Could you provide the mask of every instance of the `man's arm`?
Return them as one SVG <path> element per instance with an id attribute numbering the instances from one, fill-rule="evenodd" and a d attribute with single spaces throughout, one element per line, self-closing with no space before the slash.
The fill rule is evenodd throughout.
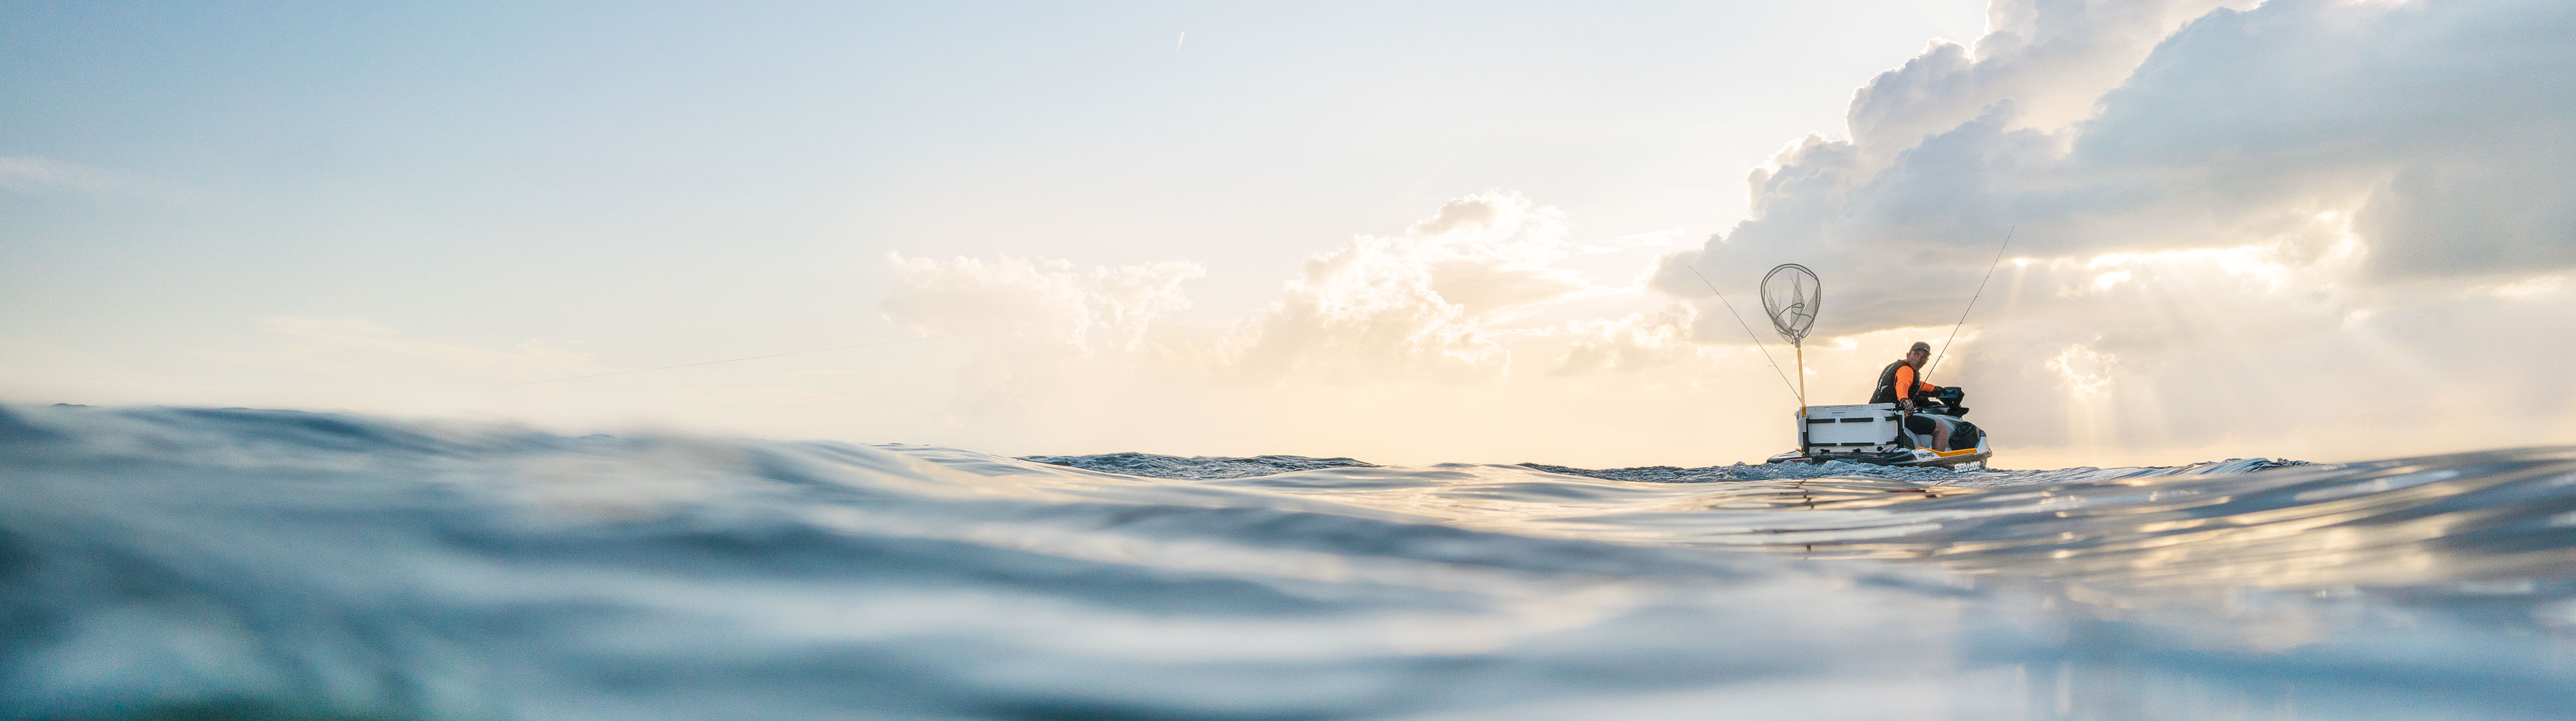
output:
<path id="1" fill-rule="evenodd" d="M 1910 411 L 1915 407 L 1913 396 L 1918 384 L 1913 366 L 1907 365 L 1898 367 L 1894 380 L 1894 390 L 1897 397 L 1896 403 L 1901 408 Z"/>

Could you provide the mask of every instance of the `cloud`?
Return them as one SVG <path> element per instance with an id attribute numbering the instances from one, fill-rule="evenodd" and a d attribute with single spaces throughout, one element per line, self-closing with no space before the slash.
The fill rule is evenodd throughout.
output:
<path id="1" fill-rule="evenodd" d="M 1675 232 L 1661 231 L 1586 242 L 1571 239 L 1563 212 L 1499 189 L 1452 199 L 1396 236 L 1361 235 L 1308 259 L 1273 301 L 1210 338 L 1153 337 L 1156 318 L 1189 307 L 1181 285 L 1204 274 L 1198 265 L 1180 262 L 1088 268 L 1059 260 L 953 258 L 942 260 L 891 255 L 898 286 L 880 305 L 887 318 L 928 336 L 1007 331 L 1047 338 L 1071 355 L 1144 354 L 1138 361 L 1175 363 L 1171 371 L 1229 382 L 1271 383 L 1287 380 L 1481 382 L 1505 377 L 1512 357 L 1495 326 L 1525 319 L 1537 310 L 1571 299 L 1635 291 L 1600 287 L 1555 263 L 1572 256 L 1669 243 Z M 1055 355 L 1018 349 L 1007 359 L 992 359 L 985 383 L 1024 384 L 1034 372 L 999 370 L 1044 365 Z"/>
<path id="2" fill-rule="evenodd" d="M 1698 306 L 1690 337 L 1711 344 L 1743 334 L 1689 271 L 1696 267 L 1742 304 L 1767 266 L 1800 261 L 1822 273 L 1830 302 L 1817 336 L 1851 339 L 1908 327 L 1938 342 L 1974 292 L 2008 229 L 2014 261 L 2000 267 L 1944 375 L 1973 387 L 1981 410 L 2017 444 L 2092 449 L 2204 446 L 2264 435 L 2342 450 L 2487 445 L 2437 419 L 2483 414 L 2497 422 L 2488 440 L 2528 442 L 2568 423 L 2576 398 L 2555 393 L 2505 412 L 2491 402 L 2558 385 L 2545 359 L 2576 353 L 2576 339 L 2535 330 L 2576 321 L 2560 284 L 2576 266 L 2576 186 L 2563 181 L 2576 156 L 2576 87 L 2563 79 L 2576 54 L 2560 30 L 2576 23 L 2576 6 L 2546 2 L 2107 2 L 1996 0 L 1990 32 L 1972 47 L 1940 42 L 1855 93 L 1845 140 L 1818 134 L 1797 139 L 1748 177 L 1749 218 L 1697 249 L 1666 256 L 1646 285 Z M 2373 409 L 2373 413 L 2318 415 L 2317 408 Z"/>
<path id="3" fill-rule="evenodd" d="M 94 192 L 114 189 L 127 182 L 113 173 L 89 167 L 38 158 L 0 156 L 0 187 L 15 191 L 26 192 L 42 188 L 67 188 Z"/>
<path id="4" fill-rule="evenodd" d="M 1882 74 L 1857 92 L 1846 117 L 1852 139 L 1848 146 L 1862 155 L 1865 169 L 1875 171 L 1928 136 L 1941 133 L 1984 115 L 1994 103 L 2010 101 L 2020 110 L 2014 125 L 2046 130 L 2065 127 L 2089 116 L 2098 97 L 2121 84 L 2162 40 L 2185 23 L 2220 7 L 2252 7 L 2254 0 L 2136 0 L 2121 2 L 2046 0 L 2000 0 L 1989 8 L 1991 31 L 1972 48 L 1936 40 L 1916 59 Z"/>
<path id="5" fill-rule="evenodd" d="M 2561 3 L 2358 3 L 2339 0 L 2279 0 L 2241 11 L 2212 3 L 2098 3 L 1998 0 L 1992 14 L 1999 25 L 1971 50 L 1944 43 L 1872 81 L 1854 97 L 1849 140 L 1803 138 L 1749 177 L 1753 215 L 1691 259 L 1738 269 L 1797 259 L 1845 282 L 1830 333 L 1929 323 L 1974 284 L 1992 245 L 2016 225 L 2016 251 L 2055 256 L 2271 244 L 2294 254 L 2324 255 L 2338 239 L 2316 229 L 2322 216 L 2360 240 L 2363 262 L 2335 269 L 2353 284 L 2546 273 L 2576 267 L 2576 186 L 2562 181 L 2576 150 L 2576 90 L 2561 78 L 2576 49 L 2550 30 L 2576 22 L 2576 7 Z"/>
<path id="6" fill-rule="evenodd" d="M 896 289 L 879 305 L 888 319 L 928 336 L 1018 330 L 1057 340 L 1075 351 L 1131 350 L 1141 343 L 1153 318 L 1189 307 L 1182 285 L 1205 274 L 1203 267 L 1183 261 L 1084 269 L 1064 260 L 1001 257 L 992 261 L 962 256 L 948 259 L 909 258 L 895 252 L 888 257 L 896 272 Z"/>
<path id="7" fill-rule="evenodd" d="M 2564 79 L 2576 52 L 2562 31 L 2576 21 L 2576 6 L 2554 2 L 2355 3 L 2308 1 L 2275 2 L 2245 13 L 2216 13 L 2177 34 L 2122 88 L 2105 96 L 2102 113 L 2075 145 L 2072 162 L 2083 168 L 2205 177 L 2205 190 L 2180 196 L 2213 207 L 2277 207 L 2360 193 L 2355 231 L 2369 242 L 2371 259 L 2363 270 L 2374 280 L 2514 274 L 2576 266 L 2576 187 L 2564 182 L 2569 161 L 2576 160 L 2576 129 L 2564 122 L 2576 109 L 2576 91 Z"/>
<path id="8" fill-rule="evenodd" d="M 1562 266 L 1574 256 L 1671 241 L 1671 232 L 1579 242 L 1565 214 L 1502 189 L 1451 200 L 1395 236 L 1360 235 L 1310 258 L 1272 301 L 1235 324 L 1198 338 L 1156 331 L 1157 308 L 1179 307 L 1178 280 L 1108 283 L 1105 278 L 1177 279 L 1174 270 L 1088 268 L 1055 261 L 907 260 L 888 314 L 929 334 L 1048 323 L 1066 353 L 983 357 L 1029 378 L 1083 376 L 1092 402 L 1186 409 L 1186 432 L 1233 440 L 1257 428 L 1297 435 L 1336 455 L 1373 443 L 1424 455 L 1450 448 L 1516 449 L 1581 436 L 1603 455 L 1618 447 L 1755 459 L 1786 447 L 1787 386 L 1803 384 L 1814 403 L 1860 403 L 1878 369 L 1914 340 L 1932 341 L 1946 354 L 1931 380 L 1970 388 L 1971 405 L 2017 463 L 2176 462 L 2254 453 L 2336 460 L 2561 440 L 2576 423 L 2576 396 L 2564 392 L 2562 358 L 2576 354 L 2576 294 L 2576 186 L 2561 181 L 2576 151 L 2576 85 L 2561 80 L 2576 51 L 2553 31 L 2576 24 L 2576 6 L 2534 2 L 2167 1 L 1996 0 L 1989 32 L 1972 46 L 1938 42 L 1855 92 L 1842 134 L 1799 137 L 1747 177 L 1749 218 L 1697 247 L 1661 256 L 1630 285 L 1599 285 Z M 1753 287 L 1767 267 L 1802 262 L 1822 274 L 1827 309 L 1803 350 L 1806 377 L 1788 379 L 1791 354 L 1743 347 L 1771 337 Z M 1231 412 L 1191 403 L 1219 392 L 1241 409 L 1233 426 L 1194 419 Z M 1111 366 L 1151 368 L 1146 385 L 1119 385 Z M 1741 320 L 1702 285 L 1702 274 L 1733 301 Z M 2008 231 L 2012 244 L 1979 290 Z M 1973 295 L 1975 316 L 1953 327 Z"/>
<path id="9" fill-rule="evenodd" d="M 887 319 L 927 336 L 988 335 L 993 342 L 957 368 L 955 399 L 944 415 L 950 424 L 1022 418 L 1055 396 L 1063 379 L 1134 361 L 1148 347 L 1156 318 L 1190 307 L 1183 285 L 1205 274 L 1201 266 L 1186 261 L 1088 268 L 1056 259 L 910 258 L 894 252 L 887 257 L 896 272 L 896 288 L 879 305 Z"/>
<path id="10" fill-rule="evenodd" d="M 1550 372 L 1554 375 L 1579 375 L 1595 373 L 1628 373 L 1692 362 L 1704 362 L 1717 355 L 1712 347 L 1693 341 L 1692 329 L 1699 313 L 1695 306 L 1677 303 L 1653 312 L 1632 313 L 1616 319 L 1579 320 L 1568 324 L 1563 330 L 1571 345 Z"/>
<path id="11" fill-rule="evenodd" d="M 1528 310 L 1584 292 L 1592 286 L 1573 273 L 1551 265 L 1590 246 L 1568 240 L 1564 214 L 1507 191 L 1490 191 L 1452 200 L 1398 237 L 1356 236 L 1339 249 L 1313 257 L 1262 313 L 1237 326 L 1227 342 L 1227 354 L 1245 377 L 1266 380 L 1305 376 L 1347 382 L 1383 380 L 1478 381 L 1503 377 L 1512 357 L 1490 330 L 1495 323 L 1519 318 Z"/>
<path id="12" fill-rule="evenodd" d="M 1734 443 L 1764 437 L 1774 415 L 1708 418 L 1704 410 L 1748 394 L 1776 404 L 1788 398 L 1768 366 L 1717 367 L 1737 348 L 1696 343 L 1687 336 L 1698 309 L 1661 298 L 1631 283 L 1597 283 L 1569 266 L 1602 267 L 1625 256 L 1641 263 L 1681 234 L 1669 230 L 1581 239 L 1564 213 L 1511 191 L 1494 190 L 1451 199 L 1393 235 L 1355 235 L 1312 254 L 1265 303 L 1179 324 L 1164 311 L 1105 313 L 1099 308 L 1174 308 L 1197 266 L 1186 264 L 1110 267 L 1004 258 L 934 260 L 894 256 L 899 286 L 881 306 L 890 317 L 928 335 L 1038 326 L 1026 340 L 977 342 L 956 369 L 957 387 L 930 399 L 944 405 L 903 437 L 1018 452 L 1097 452 L 1103 449 L 1229 454 L 1294 453 L 1359 456 L 1394 462 L 1524 458 L 1540 446 L 1546 457 L 1605 463 L 1661 448 L 1697 459 L 1716 451 L 1698 444 L 1712 433 Z M 1152 289 L 1123 297 L 1111 288 Z M 1154 282 L 1107 283 L 1120 276 Z M 870 404 L 896 394 L 869 393 Z M 1094 329 L 1078 342 L 1074 327 Z"/>

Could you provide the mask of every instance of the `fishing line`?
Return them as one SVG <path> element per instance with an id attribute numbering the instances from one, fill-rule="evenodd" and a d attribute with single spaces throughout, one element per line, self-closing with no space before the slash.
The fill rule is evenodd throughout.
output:
<path id="1" fill-rule="evenodd" d="M 1703 282 L 1739 322 L 1759 351 L 1763 353 L 1765 359 L 1780 377 L 1793 395 L 1803 406 L 1805 401 L 1798 393 L 1795 386 L 1778 367 L 1775 361 L 1768 356 L 1767 347 L 1763 346 L 1757 334 L 1753 332 L 1747 323 L 1742 320 L 1740 315 L 1715 287 L 1694 266 L 1686 265 L 1684 266 Z"/>
<path id="2" fill-rule="evenodd" d="M 2008 229 L 2008 233 L 1989 268 L 1958 322 L 1954 327 L 1953 333 L 1945 341 L 1938 356 L 1933 361 L 1930 368 L 1923 373 L 1921 382 L 1928 383 L 1928 379 L 1946 357 L 1947 350 L 1956 336 L 1987 284 L 2009 245 L 2010 241 L 2017 230 L 2017 225 Z"/>
<path id="3" fill-rule="evenodd" d="M 875 342 L 664 366 L 589 374 L 520 383 L 515 385 L 531 385 L 646 372 L 703 366 L 814 353 L 1001 333 L 1040 329 L 1071 324 L 1076 320 L 1027 326 Z M 1551 272 L 1542 270 L 1524 273 L 1428 286 L 1434 289 L 1533 277 Z M 1260 301 L 1251 303 L 1184 309 L 1174 313 L 1240 308 L 1259 305 L 1270 301 Z"/>

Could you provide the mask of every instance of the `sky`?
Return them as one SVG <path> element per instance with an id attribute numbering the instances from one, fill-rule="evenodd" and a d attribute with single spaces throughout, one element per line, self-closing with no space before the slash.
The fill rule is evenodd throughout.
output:
<path id="1" fill-rule="evenodd" d="M 2556 2 L 1856 0 L 1794 3 L 664 4 L 0 4 L 0 402 L 243 406 L 519 423 L 562 432 L 681 430 L 758 437 L 939 444 L 998 454 L 1315 455 L 1394 463 L 1535 462 L 1599 467 L 1753 462 L 1791 446 L 1798 372 L 1812 404 L 1862 403 L 1879 369 L 1916 339 L 1949 346 L 1933 382 L 1963 386 L 2004 467 L 2167 463 L 2254 456 L 2333 461 L 2576 441 L 2576 335 L 2576 125 L 2576 8 Z M 1768 329 L 1755 288 L 1765 269 L 1791 261 L 1816 269 L 1825 292 L 1818 329 L 1795 350 Z"/>

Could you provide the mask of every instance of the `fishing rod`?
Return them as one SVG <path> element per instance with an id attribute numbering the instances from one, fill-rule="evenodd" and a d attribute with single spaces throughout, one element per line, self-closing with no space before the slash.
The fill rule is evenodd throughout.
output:
<path id="1" fill-rule="evenodd" d="M 1775 361 L 1768 355 L 1767 347 L 1763 346 L 1758 336 L 1750 329 L 1749 324 L 1742 320 L 1740 315 L 1715 287 L 1693 265 L 1684 266 L 1703 282 L 1739 322 L 1740 326 L 1747 332 L 1749 338 L 1752 339 L 1758 350 L 1762 352 L 1766 361 L 1775 371 L 1803 407 L 1805 400 L 1795 384 L 1791 383 L 1784 373 L 1779 368 Z"/>
<path id="2" fill-rule="evenodd" d="M 1928 383 L 1932 373 L 1946 357 L 1947 350 L 1956 336 L 1987 284 L 2009 245 L 2010 241 L 2017 230 L 2016 224 L 2010 228 L 1989 268 L 1968 305 L 1949 337 L 1943 344 L 1939 355 L 1933 361 L 1930 367 L 1923 373 L 1921 382 Z"/>

